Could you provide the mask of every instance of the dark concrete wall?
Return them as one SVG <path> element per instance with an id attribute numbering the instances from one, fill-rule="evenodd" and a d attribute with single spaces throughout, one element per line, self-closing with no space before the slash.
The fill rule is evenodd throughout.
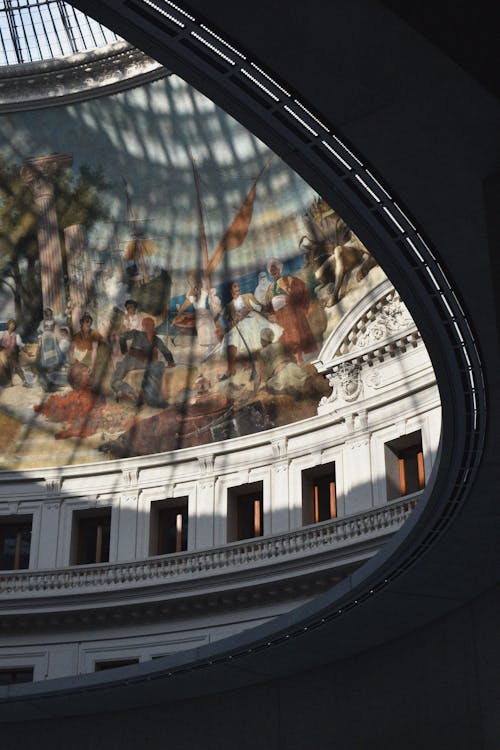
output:
<path id="1" fill-rule="evenodd" d="M 3 725 L 0 743 L 3 750 L 40 750 L 45 747 L 54 750 L 135 750 L 139 748 L 174 748 L 178 750 L 293 750 L 339 748 L 382 750 L 497 750 L 500 733 L 500 693 L 498 689 L 498 633 L 500 629 L 500 599 L 498 590 L 491 590 L 472 602 L 406 637 L 348 659 L 288 678 L 230 692 L 145 709 L 60 720 Z"/>

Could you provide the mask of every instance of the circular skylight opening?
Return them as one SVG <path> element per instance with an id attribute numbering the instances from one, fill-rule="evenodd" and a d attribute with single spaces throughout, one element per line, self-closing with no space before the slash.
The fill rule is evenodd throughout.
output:
<path id="1" fill-rule="evenodd" d="M 51 59 L 70 55 L 104 46 L 120 39 L 116 34 L 61 0 L 0 0 L 0 65 L 13 65 Z"/>

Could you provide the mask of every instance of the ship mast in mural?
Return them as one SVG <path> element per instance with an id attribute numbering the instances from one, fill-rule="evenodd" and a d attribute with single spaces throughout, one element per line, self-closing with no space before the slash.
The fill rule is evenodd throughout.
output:
<path id="1" fill-rule="evenodd" d="M 157 249 L 155 243 L 146 238 L 133 209 L 127 182 L 123 177 L 128 223 L 130 223 L 132 239 L 127 243 L 124 254 L 124 259 L 129 266 L 139 266 L 142 273 L 144 283 L 149 282 L 149 274 L 145 258 L 153 256 Z"/>
<path id="2" fill-rule="evenodd" d="M 211 272 L 215 270 L 222 260 L 225 253 L 237 249 L 243 244 L 248 232 L 252 218 L 257 184 L 269 163 L 265 163 L 253 182 L 243 202 L 223 236 L 215 248 L 211 256 L 209 258 L 206 237 L 201 201 L 198 171 L 193 157 L 191 157 L 192 166 L 196 190 L 197 206 L 204 263 L 204 274 L 209 282 Z"/>
<path id="3" fill-rule="evenodd" d="M 224 335 L 218 321 L 221 314 L 221 302 L 211 281 L 211 274 L 218 268 L 226 253 L 235 250 L 243 245 L 251 224 L 256 193 L 257 184 L 268 165 L 267 161 L 257 175 L 237 212 L 210 256 L 209 253 L 202 204 L 198 169 L 194 157 L 190 154 L 196 197 L 196 205 L 201 249 L 202 267 L 191 271 L 188 276 L 190 288 L 183 303 L 172 322 L 177 330 L 196 332 L 199 344 L 206 347 L 205 358 L 220 349 L 220 343 Z M 245 341 L 245 346 L 251 359 L 253 355 Z M 194 307 L 194 312 L 187 312 L 189 307 Z"/>

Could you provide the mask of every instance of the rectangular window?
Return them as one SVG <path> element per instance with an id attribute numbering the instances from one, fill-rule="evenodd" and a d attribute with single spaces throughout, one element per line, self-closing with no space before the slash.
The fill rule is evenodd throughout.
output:
<path id="1" fill-rule="evenodd" d="M 73 564 L 82 565 L 109 562 L 111 516 L 111 508 L 94 511 L 75 512 L 74 517 L 73 546 Z"/>
<path id="2" fill-rule="evenodd" d="M 29 565 L 32 525 L 32 516 L 20 516 L 12 518 L 4 519 L 0 522 L 0 569 L 5 570 L 12 570 L 27 569 Z"/>
<path id="3" fill-rule="evenodd" d="M 21 668 L 14 668 L 0 669 L 0 685 L 8 685 L 33 682 L 33 667 L 23 667 Z"/>
<path id="4" fill-rule="evenodd" d="M 186 551 L 188 544 L 188 497 L 177 498 L 151 503 L 151 522 L 150 555 L 162 555 Z"/>
<path id="5" fill-rule="evenodd" d="M 303 525 L 307 525 L 337 518 L 337 504 L 335 463 L 331 462 L 317 467 L 302 471 L 302 519 Z"/>
<path id="6" fill-rule="evenodd" d="M 420 491 L 425 487 L 425 476 L 421 432 L 417 431 L 410 434 L 402 436 L 385 444 L 385 456 L 387 491 L 387 499 L 392 500 Z"/>
<path id="7" fill-rule="evenodd" d="M 103 661 L 95 662 L 94 672 L 98 672 L 131 665 L 139 663 L 139 659 L 135 658 L 130 659 L 115 660 Z"/>
<path id="8" fill-rule="evenodd" d="M 263 482 L 257 482 L 252 484 L 242 485 L 228 490 L 227 536 L 228 542 L 263 536 Z"/>

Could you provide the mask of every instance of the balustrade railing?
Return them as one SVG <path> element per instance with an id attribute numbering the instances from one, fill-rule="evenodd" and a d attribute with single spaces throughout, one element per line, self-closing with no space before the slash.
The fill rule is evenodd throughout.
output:
<path id="1" fill-rule="evenodd" d="M 256 538 L 199 551 L 178 553 L 123 563 L 108 563 L 51 570 L 30 570 L 0 573 L 0 596 L 61 594 L 78 593 L 82 590 L 123 588 L 158 584 L 181 578 L 226 573 L 250 566 L 256 568 L 275 564 L 299 557 L 308 557 L 394 532 L 401 526 L 416 506 L 420 492 L 374 509 L 308 526 L 279 535 Z"/>

